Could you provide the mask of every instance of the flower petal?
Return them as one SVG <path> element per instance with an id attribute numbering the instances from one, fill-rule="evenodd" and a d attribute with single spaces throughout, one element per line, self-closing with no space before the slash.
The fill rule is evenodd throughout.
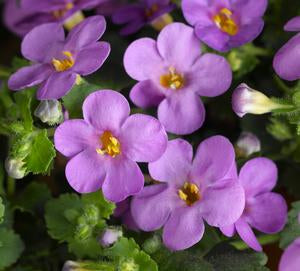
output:
<path id="1" fill-rule="evenodd" d="M 43 63 L 50 62 L 55 55 L 62 49 L 62 44 L 65 38 L 64 29 L 60 24 L 56 23 L 47 23 L 38 26 L 32 29 L 23 39 L 21 47 L 22 55 L 26 58 L 32 61 L 37 62 Z"/>
<path id="2" fill-rule="evenodd" d="M 284 252 L 280 261 L 279 267 L 279 271 L 297 271 L 299 270 L 300 262 L 300 256 L 299 258 L 300 252 L 300 238 L 297 238 L 292 244 L 288 246 Z"/>
<path id="3" fill-rule="evenodd" d="M 232 6 L 233 11 L 239 12 L 241 20 L 248 20 L 248 22 L 253 18 L 257 18 L 263 16 L 266 10 L 269 1 L 265 0 L 258 1 L 256 0 L 239 0 L 237 1 L 231 1 L 234 2 Z"/>
<path id="4" fill-rule="evenodd" d="M 169 249 L 174 250 L 181 250 L 186 249 L 192 246 L 201 240 L 204 233 L 204 224 L 200 214 L 197 208 L 185 207 L 186 208 L 181 208 L 173 212 L 172 213 L 169 219 L 165 225 L 163 231 L 163 242 Z"/>
<path id="5" fill-rule="evenodd" d="M 262 251 L 262 248 L 253 232 L 251 228 L 243 219 L 239 219 L 235 224 L 236 229 L 239 235 L 244 242 L 250 247 L 255 250 L 259 252 Z"/>
<path id="6" fill-rule="evenodd" d="M 122 150 L 127 157 L 134 161 L 139 162 L 152 162 L 158 159 L 165 152 L 167 145 L 168 140 L 167 135 L 164 128 L 158 120 L 153 117 L 142 114 L 134 114 L 127 118 L 121 128 L 121 133 L 120 138 L 122 146 Z"/>
<path id="7" fill-rule="evenodd" d="M 163 61 L 157 49 L 155 40 L 148 38 L 143 38 L 137 40 L 130 44 L 125 53 L 124 58 L 124 66 L 126 71 L 132 78 L 136 80 L 141 81 L 149 79 L 157 79 L 161 75 L 160 72 L 164 66 Z"/>
<path id="8" fill-rule="evenodd" d="M 81 75 L 87 75 L 92 73 L 99 69 L 103 64 L 107 58 L 110 52 L 110 44 L 106 42 L 98 42 L 94 44 L 85 48 L 79 52 L 76 58 L 75 64 L 73 68 L 73 71 Z"/>
<path id="9" fill-rule="evenodd" d="M 157 161 L 148 164 L 150 176 L 158 181 L 171 183 L 181 185 L 186 181 L 191 168 L 193 154 L 193 150 L 191 145 L 186 141 L 182 139 L 176 139 L 168 142 L 167 148 L 165 152 Z"/>
<path id="10" fill-rule="evenodd" d="M 233 223 L 232 225 L 220 227 L 221 232 L 226 236 L 229 237 L 233 237 L 236 231 L 235 229 L 235 225 Z"/>
<path id="11" fill-rule="evenodd" d="M 224 57 L 213 54 L 207 53 L 199 58 L 194 64 L 191 69 L 189 77 L 190 82 L 188 87 L 193 89 L 201 96 L 214 97 L 222 94 L 227 91 L 231 84 L 232 78 L 232 73 L 230 65 Z"/>
<path id="12" fill-rule="evenodd" d="M 49 77 L 53 71 L 52 70 L 50 66 L 46 64 L 37 64 L 30 66 L 21 68 L 10 77 L 8 83 L 8 87 L 13 90 L 18 90 L 30 87 L 37 85 L 41 83 Z"/>
<path id="13" fill-rule="evenodd" d="M 233 166 L 235 163 L 235 154 L 233 146 L 228 139 L 222 136 L 214 136 L 205 140 L 200 144 L 198 148 L 193 162 L 193 166 L 192 173 L 193 179 L 201 180 L 202 184 L 206 186 L 215 182 L 223 178 L 231 171 Z"/>
<path id="14" fill-rule="evenodd" d="M 117 92 L 112 90 L 99 90 L 89 95 L 85 100 L 83 104 L 83 111 L 84 119 L 89 123 L 96 129 L 100 131 L 106 131 L 106 130 L 117 133 L 124 122 L 129 115 L 130 111 L 129 103 L 124 96 Z"/>
<path id="15" fill-rule="evenodd" d="M 65 156 L 72 157 L 89 147 L 94 147 L 95 149 L 98 144 L 98 137 L 96 134 L 94 129 L 83 120 L 77 120 L 73 119 L 75 120 L 70 120 L 66 121 L 59 125 L 55 131 L 54 138 L 55 148 Z"/>
<path id="16" fill-rule="evenodd" d="M 43 83 L 40 87 L 37 93 L 37 97 L 40 101 L 41 100 L 60 99 L 70 91 L 74 85 L 76 80 L 76 75 L 75 73 L 67 72 L 55 72 L 50 76 L 48 80 Z"/>
<path id="17" fill-rule="evenodd" d="M 133 87 L 130 93 L 130 98 L 134 104 L 138 106 L 139 107 L 145 108 L 153 106 L 157 106 L 165 97 L 164 93 L 154 84 L 153 84 L 152 80 L 146 80 L 138 83 Z"/>
<path id="18" fill-rule="evenodd" d="M 262 158 L 256 158 L 252 159 L 245 164 L 240 170 L 239 179 L 246 193 L 247 197 L 251 197 L 259 194 L 267 192 L 272 190 L 276 184 L 278 174 L 276 164 L 271 160 L 266 158 L 260 157 Z"/>
<path id="19" fill-rule="evenodd" d="M 89 193 L 94 192 L 100 189 L 105 178 L 106 173 L 105 166 L 105 162 L 99 154 L 97 154 L 96 150 L 90 148 L 83 151 L 72 158 L 68 163 L 66 167 L 66 177 L 69 183 L 72 187 L 75 190 L 79 193 Z"/>
<path id="20" fill-rule="evenodd" d="M 211 18 L 210 10 L 207 5 L 207 1 L 205 0 L 200 0 L 202 1 L 196 0 L 183 0 L 182 3 L 182 8 L 185 19 L 187 20 L 189 24 L 194 25 L 195 25 L 200 22 L 204 25 L 209 25 L 213 23 L 212 19 Z"/>
<path id="21" fill-rule="evenodd" d="M 181 70 L 185 70 L 192 66 L 200 55 L 201 51 L 200 43 L 194 34 L 193 28 L 190 27 L 182 23 L 172 23 L 165 27 L 160 33 L 157 40 L 157 47 L 160 54 L 165 61 L 171 66 L 180 67 Z"/>
<path id="22" fill-rule="evenodd" d="M 287 207 L 286 203 L 284 199 L 280 194 L 274 193 L 269 192 L 267 193 L 261 194 L 257 196 L 251 201 L 247 202 L 246 208 L 246 212 L 245 216 L 247 217 L 247 221 L 251 226 L 260 231 L 269 234 L 278 232 L 282 230 L 287 220 Z"/>
<path id="23" fill-rule="evenodd" d="M 158 117 L 161 122 L 165 127 L 166 131 L 176 134 L 181 135 L 188 134 L 192 133 L 197 130 L 201 127 L 205 119 L 205 109 L 203 104 L 200 98 L 196 94 L 189 92 L 179 94 L 170 96 L 161 102 L 158 108 Z"/>
<path id="24" fill-rule="evenodd" d="M 152 231 L 160 229 L 166 222 L 170 215 L 172 208 L 171 196 L 169 191 L 167 185 L 163 184 L 159 184 L 157 185 L 151 185 L 144 188 L 141 193 L 134 197 L 131 203 L 131 212 L 134 219 L 139 228 L 145 231 Z"/>
<path id="25" fill-rule="evenodd" d="M 107 174 L 104 182 L 102 188 L 104 196 L 109 200 L 113 202 L 119 202 L 123 200 L 132 195 L 139 193 L 142 189 L 144 185 L 144 177 L 141 171 L 136 162 L 122 157 L 118 159 L 112 159 L 108 166 L 107 170 Z"/>
<path id="26" fill-rule="evenodd" d="M 300 16 L 296 16 L 298 17 L 295 17 L 290 20 L 285 24 L 284 29 L 286 31 L 298 31 L 296 32 L 300 31 Z"/>
<path id="27" fill-rule="evenodd" d="M 233 224 L 239 219 L 243 212 L 245 205 L 245 197 L 243 189 L 241 185 L 234 179 L 229 180 L 224 180 L 213 185 L 205 189 L 202 193 L 202 198 L 199 202 L 199 208 L 201 208 L 201 213 L 203 217 L 207 222 L 211 226 L 219 227 L 228 226 Z"/>

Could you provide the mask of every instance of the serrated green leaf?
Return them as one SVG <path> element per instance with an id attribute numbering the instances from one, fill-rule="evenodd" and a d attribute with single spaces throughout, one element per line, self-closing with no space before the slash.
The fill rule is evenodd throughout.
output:
<path id="1" fill-rule="evenodd" d="M 300 226 L 298 218 L 299 217 L 300 209 L 300 201 L 299 201 L 292 203 L 292 209 L 288 214 L 288 222 L 285 227 L 283 231 L 280 234 L 280 247 L 284 249 L 285 248 L 297 238 L 300 237 Z"/>
<path id="2" fill-rule="evenodd" d="M 56 155 L 56 151 L 55 151 L 53 143 L 49 140 L 46 129 L 36 132 L 36 133 L 33 139 L 29 155 L 23 160 L 26 164 L 27 171 L 36 174 L 45 174 L 49 173 L 50 167 L 54 158 Z"/>
<path id="3" fill-rule="evenodd" d="M 265 271 L 270 270 L 264 266 L 267 262 L 267 256 L 263 253 L 259 253 L 249 250 L 240 251 L 229 245 L 225 243 L 221 243 L 216 246 L 203 258 L 207 261 L 213 266 L 213 270 L 220 271 Z"/>
<path id="4" fill-rule="evenodd" d="M 102 248 L 97 238 L 92 237 L 88 239 L 83 241 L 77 241 L 75 240 L 70 242 L 68 246 L 70 252 L 75 254 L 78 258 L 81 258 L 88 257 L 92 259 L 96 259 L 100 257 L 102 252 Z"/>
<path id="5" fill-rule="evenodd" d="M 24 245 L 20 237 L 11 230 L 4 228 L 0 228 L 0 270 L 9 266 L 16 262 L 17 260 L 20 256 L 24 249 Z"/>
<path id="6" fill-rule="evenodd" d="M 82 195 L 82 199 L 84 204 L 91 204 L 95 205 L 99 209 L 100 215 L 102 218 L 106 218 L 107 219 L 112 215 L 115 208 L 115 204 L 106 200 L 103 195 L 102 192 L 93 192 L 95 193 L 91 193 Z"/>

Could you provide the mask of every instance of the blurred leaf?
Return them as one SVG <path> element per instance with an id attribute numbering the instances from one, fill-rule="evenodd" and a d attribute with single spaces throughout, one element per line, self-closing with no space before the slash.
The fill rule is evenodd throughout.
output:
<path id="1" fill-rule="evenodd" d="M 2 201 L 2 199 L 0 196 L 0 225 L 3 221 L 3 219 L 5 212 L 5 207 Z"/>
<path id="2" fill-rule="evenodd" d="M 78 258 L 82 258 L 87 257 L 94 259 L 96 259 L 100 257 L 102 252 L 102 249 L 98 240 L 96 239 L 98 238 L 91 237 L 86 240 L 82 241 L 78 241 L 74 240 L 70 242 L 68 247 L 70 252 L 74 253 Z"/>

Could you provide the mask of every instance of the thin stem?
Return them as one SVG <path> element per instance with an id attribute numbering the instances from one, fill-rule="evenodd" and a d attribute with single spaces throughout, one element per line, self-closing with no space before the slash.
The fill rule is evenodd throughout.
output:
<path id="1" fill-rule="evenodd" d="M 264 235 L 260 236 L 257 238 L 260 244 L 263 245 L 271 244 L 276 242 L 279 241 L 279 234 L 275 234 L 271 235 Z M 241 241 L 234 241 L 230 243 L 236 248 L 240 250 L 244 250 L 249 248 L 248 246 L 245 242 Z"/>
<path id="2" fill-rule="evenodd" d="M 7 183 L 7 192 L 8 196 L 13 196 L 15 192 L 16 183 L 15 179 L 11 178 L 13 177 L 8 176 Z"/>

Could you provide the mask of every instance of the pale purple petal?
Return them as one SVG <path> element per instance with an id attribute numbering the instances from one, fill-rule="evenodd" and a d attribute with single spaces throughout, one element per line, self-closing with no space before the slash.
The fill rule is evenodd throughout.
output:
<path id="1" fill-rule="evenodd" d="M 50 62 L 60 49 L 65 38 L 64 29 L 60 24 L 56 23 L 47 23 L 36 27 L 29 32 L 23 39 L 21 47 L 22 55 L 26 58 L 32 61 L 39 62 L 43 63 Z"/>
<path id="2" fill-rule="evenodd" d="M 18 71 L 11 75 L 8 82 L 8 87 L 13 90 L 18 90 L 30 87 L 37 85 L 41 83 L 49 77 L 53 71 L 49 65 L 45 64 L 35 64 L 35 65 L 24 67 L 18 70 Z"/>
<path id="3" fill-rule="evenodd" d="M 199 203 L 199 207 L 201 211 L 201 214 L 208 224 L 212 226 L 219 227 L 232 225 L 234 223 L 239 219 L 243 212 L 245 205 L 245 195 L 242 186 L 238 183 L 236 179 L 230 180 L 224 180 L 220 182 L 214 184 L 204 190 L 202 194 L 202 198 Z"/>
<path id="4" fill-rule="evenodd" d="M 113 159 L 110 162 L 107 169 L 107 174 L 104 182 L 102 188 L 104 196 L 109 200 L 113 202 L 119 202 L 125 199 L 131 195 L 137 194 L 143 189 L 144 183 L 144 177 L 139 167 L 136 162 L 130 160 L 122 157 Z"/>
<path id="5" fill-rule="evenodd" d="M 223 178 L 231 171 L 233 166 L 235 163 L 235 154 L 233 146 L 228 139 L 222 136 L 213 136 L 203 141 L 199 146 L 193 162 L 193 168 L 192 173 L 193 179 L 198 180 L 202 180 L 202 185 L 207 185 L 212 184 L 219 180 Z"/>
<path id="6" fill-rule="evenodd" d="M 231 84 L 232 78 L 232 73 L 230 65 L 224 57 L 213 54 L 207 53 L 199 58 L 194 64 L 191 68 L 189 75 L 189 80 L 188 87 L 193 89 L 201 96 L 214 97 L 222 94 L 227 91 Z"/>
<path id="7" fill-rule="evenodd" d="M 66 167 L 66 177 L 71 187 L 75 190 L 80 193 L 89 193 L 97 191 L 100 189 L 105 178 L 106 173 L 105 166 L 105 162 L 101 155 L 98 154 L 95 149 L 89 148 L 78 154 L 69 161 Z"/>
<path id="8" fill-rule="evenodd" d="M 265 158 L 254 158 L 247 162 L 242 168 L 239 175 L 239 179 L 245 191 L 247 197 L 251 197 L 259 194 L 267 192 L 272 190 L 276 184 L 278 172 L 277 173 L 277 168 L 275 164 L 272 160 Z"/>
<path id="9" fill-rule="evenodd" d="M 62 97 L 68 93 L 72 88 L 75 84 L 76 80 L 76 75 L 77 74 L 66 71 L 67 72 L 55 72 L 42 84 L 38 90 L 37 94 L 37 98 L 40 100 L 58 99 Z"/>
<path id="10" fill-rule="evenodd" d="M 235 224 L 236 229 L 239 235 L 244 242 L 250 247 L 255 250 L 259 252 L 262 251 L 262 248 L 254 234 L 251 228 L 243 219 L 239 219 Z"/>
<path id="11" fill-rule="evenodd" d="M 244 23 L 243 19 L 248 21 L 247 22 L 254 18 L 262 17 L 264 14 L 266 10 L 268 4 L 268 0 L 259 0 L 261 1 L 253 0 L 234 0 L 230 2 L 232 2 L 232 6 L 233 12 L 238 12 L 240 16 L 242 22 Z"/>
<path id="12" fill-rule="evenodd" d="M 207 8 L 208 2 L 205 0 L 200 0 L 202 1 L 196 0 L 183 0 L 182 3 L 182 8 L 185 19 L 187 20 L 189 24 L 194 25 L 200 22 L 201 22 L 202 25 L 207 25 L 213 24 L 211 13 L 208 7 Z"/>
<path id="13" fill-rule="evenodd" d="M 152 162 L 158 159 L 165 151 L 167 147 L 168 138 L 163 126 L 161 124 L 156 118 L 142 114 L 134 114 L 127 118 L 121 128 L 120 140 L 122 145 L 122 150 L 127 157 L 132 160 L 138 162 Z"/>
<path id="14" fill-rule="evenodd" d="M 235 229 L 235 225 L 233 223 L 232 225 L 220 227 L 221 232 L 226 236 L 229 237 L 233 237 L 236 231 Z"/>
<path id="15" fill-rule="evenodd" d="M 201 127 L 205 119 L 205 109 L 203 104 L 200 98 L 195 93 L 189 92 L 183 92 L 181 93 L 176 93 L 175 95 L 171 95 L 167 98 L 159 105 L 158 110 L 158 117 L 161 122 L 165 127 L 166 131 L 176 134 L 181 135 L 193 133 Z"/>
<path id="16" fill-rule="evenodd" d="M 191 145 L 186 141 L 182 139 L 176 139 L 168 142 L 167 148 L 164 154 L 156 161 L 148 164 L 150 174 L 153 179 L 163 182 L 167 182 L 170 184 L 174 184 L 182 185 L 186 181 L 191 168 L 193 154 L 193 150 Z"/>
<path id="17" fill-rule="evenodd" d="M 72 157 L 77 154 L 89 147 L 95 147 L 95 151 L 98 144 L 99 139 L 94 129 L 83 120 L 77 120 L 73 119 L 75 120 L 70 120 L 66 121 L 59 125 L 55 131 L 54 138 L 55 148 L 65 156 Z"/>
<path id="18" fill-rule="evenodd" d="M 75 64 L 72 70 L 78 74 L 83 75 L 87 75 L 92 73 L 99 69 L 103 64 L 107 58 L 110 52 L 110 44 L 106 42 L 98 42 L 96 43 L 95 43 L 90 46 L 85 47 L 84 49 L 79 52 L 76 58 Z"/>
<path id="19" fill-rule="evenodd" d="M 284 252 L 280 261 L 279 267 L 279 271 L 297 271 L 299 270 L 300 262 L 300 238 L 298 238 L 290 245 L 287 248 Z"/>
<path id="20" fill-rule="evenodd" d="M 285 201 L 283 197 L 276 193 L 269 192 L 256 196 L 255 198 L 248 200 L 246 207 L 245 214 L 247 221 L 251 226 L 260 231 L 269 234 L 278 232 L 282 230 L 287 220 L 287 206 Z"/>
<path id="21" fill-rule="evenodd" d="M 172 23 L 164 28 L 160 33 L 157 40 L 157 47 L 160 54 L 165 61 L 171 66 L 178 67 L 182 70 L 186 70 L 192 66 L 200 55 L 201 53 L 201 48 L 200 44 L 198 40 L 194 34 L 193 28 L 190 27 L 182 23 Z"/>
<path id="22" fill-rule="evenodd" d="M 112 90 L 99 90 L 89 95 L 85 100 L 83 104 L 83 115 L 85 120 L 89 123 L 96 129 L 100 131 L 106 131 L 115 132 L 119 131 L 121 126 L 129 115 L 130 111 L 129 103 L 124 96 L 117 92 Z"/>
<path id="23" fill-rule="evenodd" d="M 162 59 L 158 52 L 156 45 L 156 41 L 152 39 L 148 38 L 143 38 L 133 42 L 127 49 L 124 56 L 124 66 L 127 73 L 134 79 L 140 81 L 159 78 L 160 72 L 163 68 L 164 64 Z"/>
<path id="24" fill-rule="evenodd" d="M 286 31 L 298 31 L 296 32 L 300 31 L 300 16 L 296 16 L 298 17 L 295 17 L 290 20 L 285 24 L 284 29 Z"/>
<path id="25" fill-rule="evenodd" d="M 173 212 L 169 219 L 165 225 L 163 231 L 163 241 L 166 246 L 170 249 L 175 251 L 178 250 L 183 250 L 188 248 L 192 246 L 200 241 L 204 233 L 204 224 L 200 214 L 197 208 L 189 207 L 184 207 L 186 208 L 181 208 Z"/>
<path id="26" fill-rule="evenodd" d="M 172 210 L 172 203 L 170 199 L 171 195 L 167 185 L 163 184 L 156 185 L 151 185 L 144 188 L 143 191 L 133 198 L 131 204 L 131 213 L 133 217 L 139 228 L 145 231 L 152 231 L 160 229 L 166 222 L 169 217 Z"/>
<path id="27" fill-rule="evenodd" d="M 130 93 L 130 98 L 134 104 L 140 107 L 145 108 L 153 106 L 157 106 L 165 97 L 165 96 L 162 90 L 155 85 L 152 80 L 146 80 L 138 83 L 133 87 Z"/>

